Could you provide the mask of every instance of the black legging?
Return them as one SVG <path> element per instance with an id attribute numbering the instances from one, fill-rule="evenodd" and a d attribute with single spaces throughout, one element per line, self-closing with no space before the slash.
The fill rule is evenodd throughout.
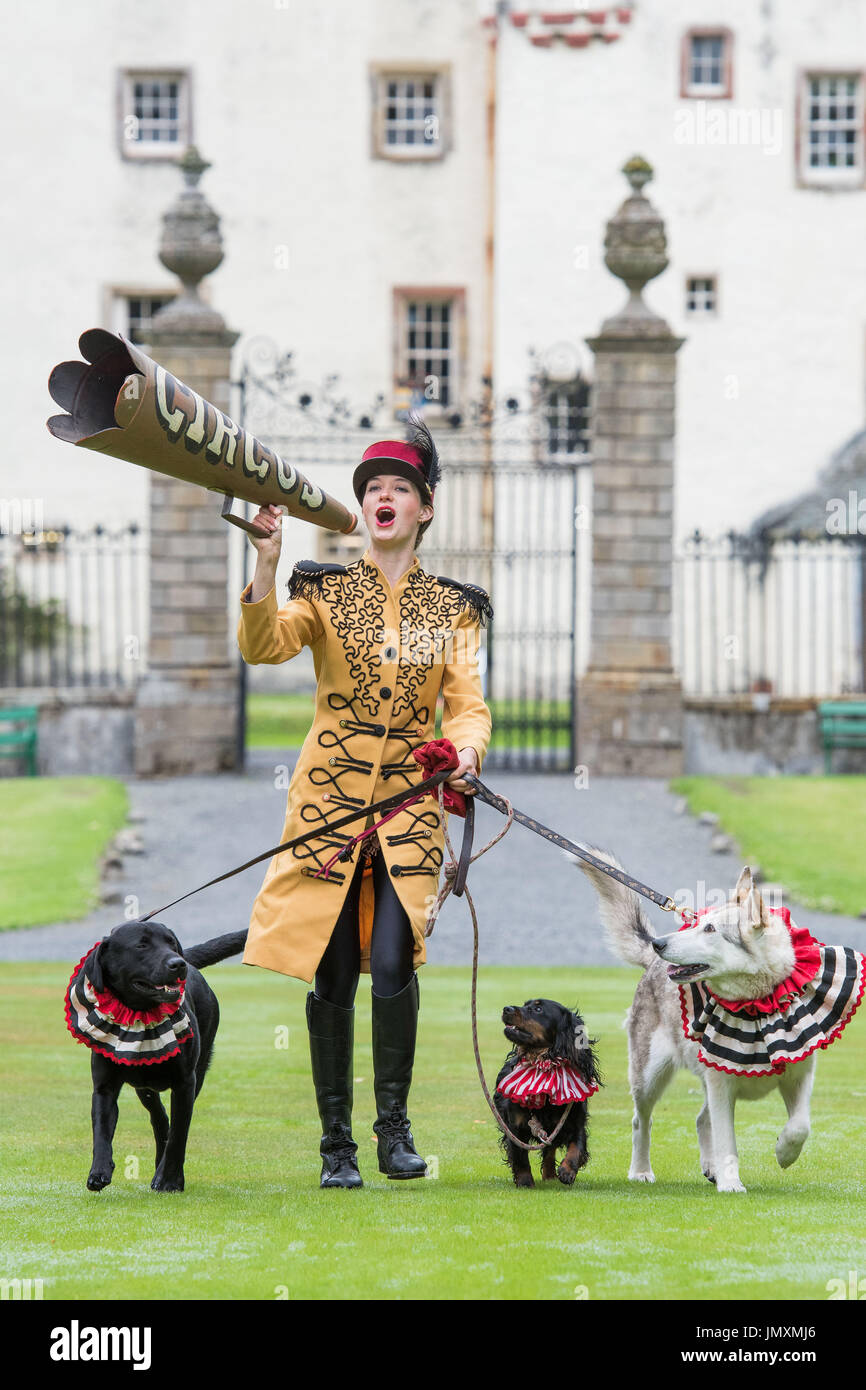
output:
<path id="1" fill-rule="evenodd" d="M 413 973 L 414 939 L 410 923 L 392 884 L 383 855 L 379 851 L 372 858 L 374 896 L 375 902 L 370 953 L 370 968 L 373 992 L 385 998 L 399 993 L 410 981 Z M 358 910 L 363 872 L 363 860 L 360 855 L 343 906 L 315 976 L 315 992 L 319 998 L 347 1009 L 353 1005 L 360 972 L 360 950 Z"/>

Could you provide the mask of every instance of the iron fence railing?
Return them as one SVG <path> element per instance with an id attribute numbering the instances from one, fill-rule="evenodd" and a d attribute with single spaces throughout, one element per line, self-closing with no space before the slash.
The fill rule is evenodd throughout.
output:
<path id="1" fill-rule="evenodd" d="M 734 534 L 710 538 L 696 531 L 676 554 L 674 565 L 674 661 L 687 695 L 717 695 L 763 692 L 792 697 L 822 697 L 862 691 L 866 686 L 866 537 L 815 539 L 794 537 L 772 541 Z"/>
<path id="2" fill-rule="evenodd" d="M 484 636 L 484 687 L 494 718 L 494 738 L 489 758 L 498 766 L 538 771 L 573 768 L 576 754 L 574 686 L 579 654 L 581 575 L 581 519 L 585 511 L 589 470 L 570 464 L 537 468 L 527 461 L 500 466 L 493 467 L 451 462 L 446 486 L 441 487 L 435 517 L 421 551 L 422 563 L 432 572 L 481 584 L 493 597 L 495 620 Z"/>
<path id="3" fill-rule="evenodd" d="M 0 535 L 0 688 L 75 687 L 132 688 L 146 667 L 148 636 L 148 537 L 139 526 L 132 524 L 114 529 L 99 525 L 85 531 L 69 528 Z"/>

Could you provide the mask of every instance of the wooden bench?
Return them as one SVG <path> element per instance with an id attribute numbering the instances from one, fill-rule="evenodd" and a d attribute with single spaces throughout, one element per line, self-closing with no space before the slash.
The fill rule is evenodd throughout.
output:
<path id="1" fill-rule="evenodd" d="M 832 749 L 837 748 L 849 748 L 866 747 L 866 702 L 824 702 L 818 705 L 821 734 L 825 756 L 825 772 L 829 775 L 831 771 Z"/>
<path id="2" fill-rule="evenodd" d="M 37 707 L 0 708 L 0 756 L 9 757 L 27 757 L 28 776 L 37 776 L 37 743 L 38 711 Z M 23 725 L 6 729 L 4 725 Z"/>

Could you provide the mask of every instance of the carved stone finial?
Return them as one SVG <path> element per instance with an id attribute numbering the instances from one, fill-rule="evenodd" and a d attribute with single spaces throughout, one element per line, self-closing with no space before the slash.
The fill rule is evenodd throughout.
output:
<path id="1" fill-rule="evenodd" d="M 190 188 L 197 188 L 201 176 L 204 171 L 211 167 L 211 163 L 203 158 L 195 145 L 189 145 L 176 162 L 183 172 L 186 186 Z"/>
<path id="2" fill-rule="evenodd" d="M 653 167 L 641 156 L 635 156 L 626 163 L 623 169 L 632 191 L 613 218 L 608 222 L 605 240 L 605 264 L 613 274 L 624 281 L 630 292 L 629 299 L 623 309 L 603 325 L 602 333 L 613 330 L 635 336 L 657 333 L 667 325 L 646 305 L 642 297 L 643 288 L 649 281 L 662 273 L 668 264 L 666 236 L 663 220 L 643 193 L 643 186 L 653 178 Z"/>
<path id="3" fill-rule="evenodd" d="M 164 215 L 159 257 L 163 264 L 181 280 L 183 288 L 179 296 L 161 309 L 153 318 L 154 339 L 166 335 L 212 337 L 226 332 L 225 321 L 219 313 L 204 303 L 199 294 L 200 281 L 220 265 L 224 257 L 219 217 L 198 187 L 202 175 L 210 166 L 195 147 L 190 144 L 176 162 L 184 176 L 184 185 L 175 202 Z"/>

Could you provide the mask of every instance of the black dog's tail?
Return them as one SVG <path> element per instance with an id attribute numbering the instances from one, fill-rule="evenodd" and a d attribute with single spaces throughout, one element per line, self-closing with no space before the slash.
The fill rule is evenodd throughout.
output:
<path id="1" fill-rule="evenodd" d="M 247 929 L 226 934 L 183 950 L 183 957 L 192 966 L 202 969 L 219 962 L 242 951 L 247 939 Z"/>

